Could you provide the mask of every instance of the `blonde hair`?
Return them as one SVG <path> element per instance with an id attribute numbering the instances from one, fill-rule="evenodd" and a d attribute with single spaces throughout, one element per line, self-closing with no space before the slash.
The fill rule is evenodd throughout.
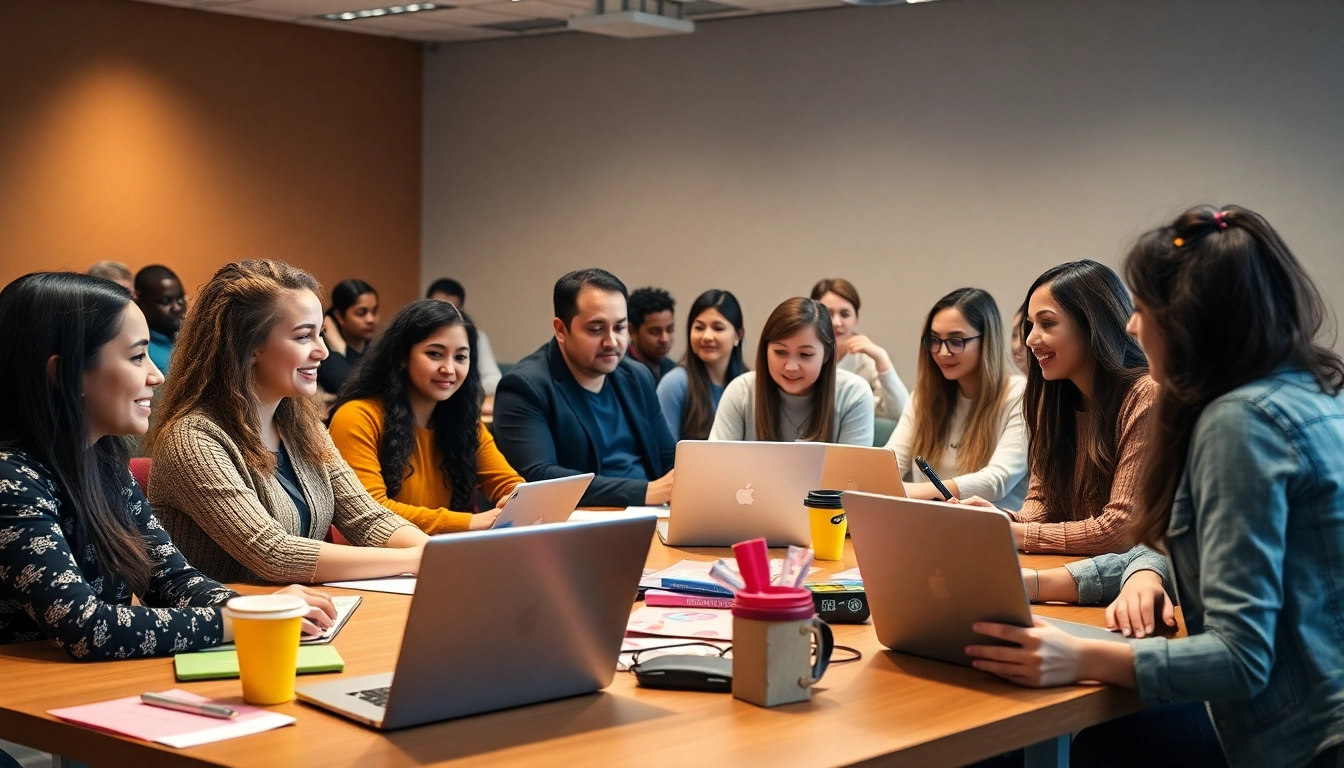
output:
<path id="1" fill-rule="evenodd" d="M 247 260 L 226 264 L 203 288 L 184 322 L 175 345 L 172 374 L 167 380 L 158 420 L 147 437 L 147 451 L 153 455 L 160 441 L 179 420 L 198 410 L 220 426 L 238 446 L 250 470 L 267 475 L 274 471 L 275 459 L 263 441 L 257 413 L 253 358 L 279 320 L 284 302 L 299 290 L 320 291 L 320 284 L 308 273 L 281 261 Z M 323 464 L 330 456 L 319 404 L 314 398 L 284 398 L 276 409 L 274 421 L 289 450 L 310 464 Z"/>
<path id="2" fill-rule="evenodd" d="M 1009 387 L 1008 357 L 998 307 L 991 295 L 982 289 L 962 288 L 946 295 L 935 304 L 926 317 L 921 340 L 931 335 L 932 321 L 938 313 L 947 309 L 956 309 L 979 334 L 979 393 L 968 415 L 958 451 L 957 472 L 963 474 L 980 470 L 988 464 L 1000 438 L 1000 422 Z M 919 357 L 914 399 L 919 405 L 912 442 L 912 455 L 921 455 L 931 464 L 937 464 L 947 445 L 959 394 L 959 383 L 945 378 L 932 359 L 932 353 L 926 349 Z"/>

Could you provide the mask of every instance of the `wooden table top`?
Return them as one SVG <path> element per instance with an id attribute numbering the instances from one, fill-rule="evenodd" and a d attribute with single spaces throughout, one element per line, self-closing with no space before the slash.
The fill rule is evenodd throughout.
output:
<path id="1" fill-rule="evenodd" d="M 170 658 L 82 664 L 72 662 L 50 641 L 0 647 L 0 738 L 96 765 L 233 766 L 306 766 L 531 765 L 580 764 L 683 766 L 698 756 L 727 764 L 847 765 L 893 761 L 910 766 L 959 765 L 1039 742 L 1132 712 L 1139 706 L 1134 692 L 1107 686 L 1079 686 L 1042 690 L 1024 689 L 975 670 L 885 651 L 870 625 L 835 625 L 836 643 L 862 650 L 862 661 L 830 667 L 810 702 L 763 709 L 725 695 L 637 688 L 631 675 L 618 672 L 612 685 L 600 693 L 385 733 L 295 701 L 271 709 L 298 717 L 296 726 L 180 751 L 66 724 L 46 714 L 47 710 L 177 687 L 226 702 L 241 702 L 238 680 L 176 683 Z M 407 596 L 362 592 L 363 603 L 334 642 L 346 661 L 346 677 L 393 670 L 410 601 Z M 684 559 L 711 559 L 731 554 L 727 549 L 679 549 L 664 547 L 654 536 L 647 565 L 657 569 Z M 1103 609 L 1071 606 L 1035 606 L 1038 613 L 1100 625 Z M 1075 558 L 1022 555 L 1025 567 L 1051 567 Z M 818 564 L 827 574 L 855 566 L 849 542 L 844 561 Z M 339 677 L 333 674 L 302 676 L 300 685 Z M 240 592 L 269 591 L 243 585 Z"/>

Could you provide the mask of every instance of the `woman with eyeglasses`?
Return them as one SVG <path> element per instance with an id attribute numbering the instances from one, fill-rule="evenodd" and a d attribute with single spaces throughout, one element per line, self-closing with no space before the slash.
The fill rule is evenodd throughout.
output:
<path id="1" fill-rule="evenodd" d="M 1042 553 L 1093 555 L 1128 551 L 1136 542 L 1129 523 L 1138 501 L 1140 467 L 1148 449 L 1150 414 L 1158 386 L 1148 375 L 1148 364 L 1142 349 L 1125 331 L 1133 306 L 1123 283 L 1113 270 L 1092 260 L 1069 262 L 1048 270 L 1037 279 L 1029 291 L 1024 327 L 1031 365 L 1024 396 L 1025 423 L 1031 434 L 1029 454 L 1031 477 L 1027 495 L 1011 526 L 1018 549 Z M 984 498 L 971 497 L 965 503 L 992 507 Z"/>
<path id="2" fill-rule="evenodd" d="M 927 314 L 920 343 L 927 354 L 920 356 L 915 390 L 886 446 L 895 452 L 908 497 L 940 501 L 943 497 L 914 464 L 913 457 L 922 455 L 955 497 L 981 497 L 1013 511 L 1021 507 L 1027 491 L 1027 438 L 1021 404 L 1026 381 L 1010 369 L 998 307 L 989 292 L 974 288 L 961 288 L 941 298 Z"/>

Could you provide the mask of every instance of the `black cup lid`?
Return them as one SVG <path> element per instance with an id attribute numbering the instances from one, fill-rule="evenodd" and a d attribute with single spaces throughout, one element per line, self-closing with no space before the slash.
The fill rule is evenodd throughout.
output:
<path id="1" fill-rule="evenodd" d="M 837 490 L 827 490 L 826 489 L 809 491 L 804 503 L 804 507 L 826 509 L 843 509 L 841 497 L 843 491 Z"/>

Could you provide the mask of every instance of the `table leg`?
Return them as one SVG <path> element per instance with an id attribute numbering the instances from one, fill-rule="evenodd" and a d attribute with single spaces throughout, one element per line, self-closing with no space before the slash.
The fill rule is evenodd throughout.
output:
<path id="1" fill-rule="evenodd" d="M 1070 752 L 1071 734 L 1064 735 L 1028 746 L 1025 750 L 1024 768 L 1068 768 Z"/>

